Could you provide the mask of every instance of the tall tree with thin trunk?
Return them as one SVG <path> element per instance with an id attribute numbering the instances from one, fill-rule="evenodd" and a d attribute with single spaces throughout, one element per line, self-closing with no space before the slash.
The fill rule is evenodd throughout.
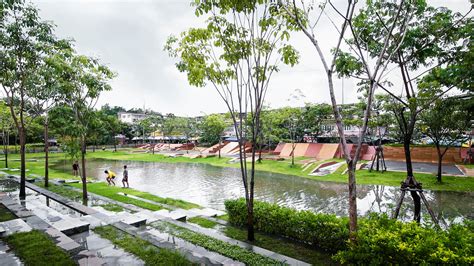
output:
<path id="1" fill-rule="evenodd" d="M 407 175 L 406 183 L 410 186 L 417 186 L 418 182 L 414 178 L 412 159 L 410 148 L 415 131 L 419 114 L 428 108 L 431 103 L 455 88 L 465 85 L 473 87 L 458 78 L 452 78 L 450 84 L 423 86 L 418 86 L 426 77 L 436 73 L 448 74 L 444 70 L 463 64 L 465 54 L 470 50 L 473 31 L 473 21 L 468 16 L 453 12 L 446 8 L 436 8 L 428 6 L 424 0 L 418 1 L 402 1 L 402 5 L 392 1 L 386 0 L 382 1 L 373 1 L 365 7 L 361 9 L 358 15 L 354 17 L 353 30 L 358 39 L 360 50 L 367 54 L 370 60 L 376 60 L 381 56 L 389 62 L 388 69 L 398 72 L 401 79 L 394 75 L 389 75 L 378 81 L 376 85 L 393 98 L 397 104 L 390 103 L 394 115 L 398 125 L 404 147 Z M 397 34 L 388 34 L 391 25 L 405 29 L 405 34 L 396 53 L 382 50 L 385 46 L 384 37 L 397 38 Z M 416 191 L 410 191 L 413 198 L 415 207 L 414 220 L 420 221 L 421 200 Z M 398 12 L 401 5 L 412 12 L 403 16 L 398 20 L 387 20 L 390 15 Z M 348 68 L 346 74 L 365 81 L 365 77 L 359 77 L 360 68 Z M 464 71 L 462 77 L 467 77 L 468 71 Z M 351 51 L 352 57 L 356 56 L 357 52 Z M 458 74 L 463 71 L 453 71 Z M 444 77 L 451 75 L 440 75 Z M 472 64 L 470 68 L 472 74 Z"/>
<path id="2" fill-rule="evenodd" d="M 56 68 L 62 71 L 59 79 L 62 98 L 62 102 L 69 106 L 73 110 L 76 133 L 79 137 L 81 156 L 81 176 L 83 187 L 83 200 L 87 201 L 86 151 L 87 137 L 88 129 L 93 118 L 93 109 L 97 102 L 99 97 L 102 92 L 111 90 L 111 86 L 108 83 L 115 75 L 107 66 L 101 65 L 97 59 L 81 55 L 76 55 L 74 50 L 65 48 L 62 52 L 57 54 L 53 61 Z"/>
<path id="3" fill-rule="evenodd" d="M 273 1 L 214 0 L 216 1 L 195 1 L 196 14 L 209 16 L 205 28 L 192 28 L 182 33 L 179 38 L 170 37 L 165 47 L 169 52 L 171 56 L 179 58 L 177 68 L 181 71 L 187 73 L 189 84 L 202 87 L 209 83 L 216 91 L 228 109 L 232 120 L 239 146 L 240 167 L 247 209 L 247 222 L 248 240 L 254 241 L 254 218 L 253 214 L 256 152 L 261 129 L 261 122 L 260 117 L 271 77 L 278 69 L 279 61 L 289 65 L 295 64 L 298 59 L 298 53 L 288 43 L 289 35 L 294 25 L 283 19 L 281 11 Z M 244 123 L 247 115 L 252 118 L 250 124 Z M 251 151 L 250 160 L 246 157 L 249 146 Z"/>
<path id="4" fill-rule="evenodd" d="M 406 18 L 411 16 L 410 4 L 407 4 L 402 0 L 400 4 L 396 4 L 395 12 L 387 13 L 382 19 L 387 25 L 384 36 L 376 40 L 382 44 L 374 59 L 370 60 L 362 50 L 359 34 L 354 28 L 357 21 L 354 20 L 355 13 L 359 11 L 356 5 L 358 1 L 347 1 L 346 7 L 342 11 L 329 0 L 318 6 L 313 3 L 280 0 L 280 4 L 286 11 L 291 20 L 295 21 L 300 29 L 315 48 L 323 66 L 327 78 L 334 118 L 336 122 L 337 131 L 340 137 L 343 154 L 347 164 L 349 199 L 350 237 L 353 242 L 356 238 L 357 224 L 357 218 L 356 166 L 360 156 L 362 143 L 366 133 L 370 116 L 374 92 L 386 71 L 387 65 L 386 54 L 390 57 L 398 51 L 399 45 L 405 37 L 406 23 Z M 336 98 L 334 81 L 336 72 L 340 76 L 346 76 L 351 70 L 357 70 L 357 74 L 364 76 L 364 84 L 363 89 L 367 95 L 367 103 L 362 120 L 362 126 L 358 138 L 355 154 L 351 155 L 344 132 L 344 123 Z M 331 54 L 325 54 L 320 43 L 323 36 L 316 34 L 318 23 L 324 15 L 334 26 L 338 36 Z M 344 48 L 350 49 L 353 55 L 340 51 Z M 335 25 L 338 20 L 341 26 Z M 327 41 L 327 36 L 324 36 L 324 41 Z M 330 15 L 330 11 L 334 16 Z"/>
<path id="5" fill-rule="evenodd" d="M 429 112 L 423 112 L 420 116 L 420 131 L 424 133 L 432 140 L 436 147 L 438 156 L 438 164 L 437 181 L 442 183 L 442 166 L 443 158 L 450 147 L 457 143 L 463 143 L 467 138 L 465 133 L 469 131 L 471 123 L 471 119 L 474 115 L 472 108 L 466 108 L 461 99 L 443 97 L 432 103 Z"/>
<path id="6" fill-rule="evenodd" d="M 1 49 L 0 56 L 0 82 L 5 93 L 12 117 L 18 132 L 20 144 L 20 189 L 19 194 L 20 198 L 25 198 L 26 194 L 25 188 L 26 166 L 26 133 L 28 124 L 26 117 L 30 103 L 30 93 L 31 89 L 38 85 L 37 75 L 39 71 L 44 64 L 44 59 L 50 48 L 55 42 L 55 38 L 53 34 L 53 25 L 48 22 L 42 21 L 39 16 L 38 11 L 32 4 L 28 4 L 21 0 L 13 0 L 0 2 L 1 21 L 0 34 L 0 45 Z"/>

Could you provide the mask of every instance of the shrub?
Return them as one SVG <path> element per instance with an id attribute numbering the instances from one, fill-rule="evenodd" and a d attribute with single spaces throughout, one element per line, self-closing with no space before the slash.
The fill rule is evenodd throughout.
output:
<path id="1" fill-rule="evenodd" d="M 474 264 L 474 242 L 473 223 L 468 221 L 465 225 L 454 225 L 445 231 L 422 226 L 414 222 L 406 223 L 391 219 L 384 215 L 377 215 L 373 214 L 366 219 L 360 219 L 359 227 L 357 245 L 350 245 L 347 250 L 341 250 L 333 257 L 342 263 L 355 264 L 398 264 L 402 265 L 411 264 L 437 264 L 470 265 Z"/>
<path id="2" fill-rule="evenodd" d="M 327 251 L 334 252 L 343 249 L 346 245 L 346 241 L 348 238 L 348 220 L 339 218 L 334 215 L 318 214 L 308 211 L 299 211 L 269 203 L 254 201 L 254 225 L 256 230 L 267 233 L 282 236 L 313 245 Z M 247 225 L 247 213 L 245 199 L 228 200 L 224 203 L 229 216 L 229 222 L 237 226 L 243 227 Z"/>
<path id="3" fill-rule="evenodd" d="M 474 221 L 467 221 L 462 225 L 452 225 L 448 230 L 439 230 L 426 226 L 421 226 L 414 222 L 406 223 L 388 218 L 386 215 L 372 214 L 365 218 L 359 219 L 357 241 L 354 245 L 348 245 L 348 218 L 338 218 L 333 215 L 321 214 L 316 214 L 309 211 L 300 211 L 264 202 L 254 202 L 255 229 L 262 232 L 282 236 L 311 244 L 324 250 L 336 253 L 332 258 L 344 264 L 399 264 L 403 265 L 412 264 L 439 264 L 474 265 Z M 229 217 L 229 222 L 237 226 L 245 227 L 247 223 L 247 213 L 245 199 L 227 200 L 225 204 Z"/>

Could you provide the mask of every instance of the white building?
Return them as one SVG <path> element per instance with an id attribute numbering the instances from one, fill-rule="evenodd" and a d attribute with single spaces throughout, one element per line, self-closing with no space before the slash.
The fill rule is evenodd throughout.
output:
<path id="1" fill-rule="evenodd" d="M 149 115 L 142 113 L 136 113 L 124 112 L 120 112 L 119 111 L 118 116 L 119 121 L 129 124 L 134 124 L 146 118 Z"/>

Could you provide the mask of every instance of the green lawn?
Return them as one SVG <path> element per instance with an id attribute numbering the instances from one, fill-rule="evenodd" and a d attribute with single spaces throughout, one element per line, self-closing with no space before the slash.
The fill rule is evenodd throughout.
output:
<path id="1" fill-rule="evenodd" d="M 34 230 L 33 231 L 27 232 L 16 233 L 4 238 L 3 239 L 20 259 L 25 265 L 59 265 L 63 266 L 70 265 L 76 265 L 76 263 L 72 260 L 68 254 L 54 244 L 54 242 L 47 236 L 44 233 Z"/>
<path id="2" fill-rule="evenodd" d="M 199 208 L 200 206 L 196 204 L 177 199 L 164 198 L 148 193 L 129 188 L 124 188 L 116 186 L 110 186 L 103 182 L 98 182 L 94 183 L 90 183 L 87 185 L 88 191 L 120 202 L 132 204 L 143 208 L 155 211 L 156 210 L 165 209 L 158 204 L 154 204 L 137 199 L 134 199 L 117 193 L 122 193 L 131 195 L 145 199 L 153 201 L 153 202 L 165 204 L 180 208 L 186 209 Z M 79 188 L 83 187 L 81 183 L 74 184 L 69 185 Z"/>
<path id="3" fill-rule="evenodd" d="M 114 244 L 135 255 L 144 261 L 146 265 L 194 265 L 187 260 L 184 256 L 175 251 L 159 248 L 144 240 L 135 237 L 119 230 L 111 226 L 103 226 L 101 227 L 97 227 L 93 230 L 102 237 L 108 239 Z"/>

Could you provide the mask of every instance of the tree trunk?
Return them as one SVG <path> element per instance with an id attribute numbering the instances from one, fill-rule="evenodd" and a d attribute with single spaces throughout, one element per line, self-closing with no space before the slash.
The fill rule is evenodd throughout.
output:
<path id="1" fill-rule="evenodd" d="M 26 153 L 25 155 L 26 149 L 26 135 L 24 127 L 21 124 L 19 129 L 20 147 L 20 158 L 21 162 L 20 181 L 20 188 L 19 195 L 20 199 L 25 199 L 26 197 Z"/>
<path id="2" fill-rule="evenodd" d="M 218 153 L 218 157 L 220 160 L 221 156 L 221 149 L 222 147 L 221 142 L 221 138 L 219 138 Z"/>
<path id="3" fill-rule="evenodd" d="M 413 169 L 411 156 L 410 145 L 411 136 L 406 136 L 404 139 L 404 151 L 405 155 L 407 172 L 407 176 L 412 177 L 413 177 Z"/>
<path id="4" fill-rule="evenodd" d="M 85 137 L 83 136 L 81 136 L 81 159 L 82 169 L 81 173 L 82 175 L 83 193 L 83 201 L 87 201 L 88 196 L 87 189 L 86 170 L 86 161 L 85 157 L 86 153 L 86 148 Z"/>
<path id="5" fill-rule="evenodd" d="M 349 215 L 350 221 L 349 225 L 350 233 L 350 238 L 353 243 L 355 243 L 356 238 L 357 226 L 357 195 L 356 186 L 355 169 L 355 165 L 353 165 L 353 161 L 352 160 L 347 163 L 348 171 L 348 177 L 349 199 Z"/>
<path id="6" fill-rule="evenodd" d="M 247 240 L 249 241 L 253 241 L 255 240 L 254 231 L 254 222 L 253 203 L 253 197 L 250 197 L 249 201 L 247 205 Z"/>
<path id="7" fill-rule="evenodd" d="M 413 169 L 411 155 L 410 146 L 411 134 L 409 135 L 407 134 L 404 139 L 404 149 L 406 162 L 407 174 L 407 178 L 410 178 L 409 180 L 413 180 L 412 178 L 414 177 L 413 173 Z M 414 220 L 418 223 L 420 223 L 421 217 L 421 199 L 417 192 L 413 191 L 409 191 L 413 199 L 414 203 Z M 407 185 L 411 185 L 413 184 L 409 184 Z"/>
<path id="8" fill-rule="evenodd" d="M 48 117 L 46 114 L 44 125 L 44 136 L 45 154 L 45 168 L 44 177 L 45 187 L 48 187 L 49 185 L 49 145 L 48 126 Z"/>

